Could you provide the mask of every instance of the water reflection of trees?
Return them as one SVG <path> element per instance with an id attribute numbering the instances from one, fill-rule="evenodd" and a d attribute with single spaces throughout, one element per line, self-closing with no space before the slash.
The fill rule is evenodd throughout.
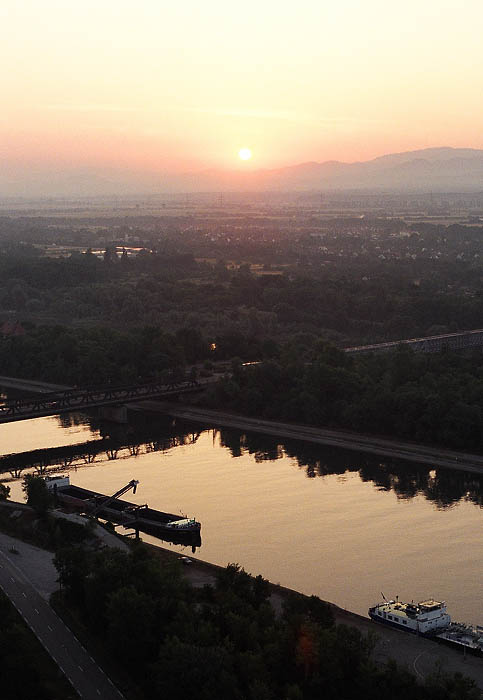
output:
<path id="1" fill-rule="evenodd" d="M 91 426 L 91 430 L 93 429 L 97 421 L 95 416 L 80 412 L 70 412 L 66 413 L 63 413 L 56 416 L 57 421 L 60 427 L 65 429 L 70 428 L 87 425 Z"/>
<path id="2" fill-rule="evenodd" d="M 358 472 L 362 481 L 371 482 L 379 489 L 394 492 L 398 498 L 408 500 L 421 495 L 436 505 L 440 509 L 448 508 L 462 500 L 471 502 L 478 506 L 483 506 L 483 475 L 460 471 L 437 468 L 432 466 L 387 458 L 294 440 L 281 441 L 275 437 L 252 433 L 244 433 L 234 430 L 221 430 L 219 433 L 221 445 L 229 450 L 232 456 L 236 457 L 246 453 L 253 455 L 256 461 L 275 460 L 285 455 L 293 459 L 300 469 L 304 469 L 308 478 L 322 477 L 330 475 L 341 475 L 348 472 Z"/>
<path id="3" fill-rule="evenodd" d="M 129 424 L 123 425 L 98 421 L 95 417 L 72 413 L 68 421 L 62 420 L 63 427 L 71 427 L 75 425 L 82 425 L 90 429 L 91 438 L 83 442 L 56 447 L 42 448 L 17 453 L 0 455 L 0 475 L 9 471 L 12 479 L 20 479 L 25 470 L 33 470 L 42 475 L 50 472 L 80 467 L 125 458 L 133 457 L 152 452 L 164 452 L 179 446 L 197 443 L 201 431 L 180 429 L 171 418 L 164 417 L 156 422 L 135 420 Z"/>
<path id="4" fill-rule="evenodd" d="M 300 469 L 304 469 L 308 478 L 322 477 L 357 472 L 363 482 L 372 482 L 377 489 L 394 492 L 398 498 L 407 500 L 422 495 L 442 510 L 464 500 L 483 507 L 483 475 L 441 468 L 377 456 L 295 440 L 285 440 L 257 433 L 247 433 L 232 429 L 214 430 L 214 437 L 218 437 L 220 444 L 235 458 L 245 454 L 251 454 L 256 462 L 275 461 L 285 456 L 289 456 Z M 128 425 L 118 425 L 104 422 L 93 415 L 70 413 L 58 417 L 63 428 L 89 424 L 91 432 L 109 441 L 109 444 L 128 448 L 132 457 L 147 451 L 165 451 L 181 445 L 193 444 L 208 426 L 186 422 L 162 415 L 133 417 Z"/>

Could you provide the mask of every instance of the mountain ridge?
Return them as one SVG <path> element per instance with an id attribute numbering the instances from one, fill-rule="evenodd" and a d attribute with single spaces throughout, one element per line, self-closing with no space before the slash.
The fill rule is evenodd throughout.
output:
<path id="1" fill-rule="evenodd" d="M 234 169 L 230 170 L 210 169 L 186 173 L 146 172 L 123 169 L 88 168 L 24 173 L 3 172 L 0 176 L 0 196 L 87 196 L 224 191 L 272 191 L 363 190 L 416 192 L 421 191 L 472 192 L 483 191 L 483 149 L 438 147 L 387 154 L 365 161 L 346 162 L 334 160 L 321 162 L 309 161 L 274 169 Z"/>

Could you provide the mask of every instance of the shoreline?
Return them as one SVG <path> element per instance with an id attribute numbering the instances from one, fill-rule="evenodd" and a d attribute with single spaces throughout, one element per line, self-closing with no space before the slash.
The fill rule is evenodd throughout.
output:
<path id="1" fill-rule="evenodd" d="M 217 409 L 206 408 L 198 405 L 177 403 L 157 400 L 142 400 L 137 402 L 124 404 L 129 411 L 167 414 L 177 418 L 193 422 L 210 423 L 215 426 L 265 434 L 287 439 L 291 439 L 326 445 L 358 452 L 374 454 L 433 466 L 478 474 L 483 474 L 483 455 L 463 452 L 426 444 L 414 443 L 389 437 L 355 432 L 349 430 L 316 427 L 308 425 L 254 418 Z M 39 381 L 0 376 L 0 386 L 33 391 L 39 393 L 68 389 L 71 387 Z"/>
<path id="2" fill-rule="evenodd" d="M 233 428 L 238 430 L 261 433 L 287 439 L 292 439 L 331 446 L 354 451 L 380 455 L 413 462 L 429 464 L 433 466 L 478 474 L 483 474 L 483 456 L 441 448 L 357 433 L 345 430 L 318 428 L 301 424 L 296 424 L 253 418 L 237 414 L 196 406 L 155 401 L 144 401 L 129 405 L 129 410 L 168 414 L 176 418 L 197 423 L 209 423 L 217 427 Z"/>
<path id="3" fill-rule="evenodd" d="M 374 622 L 370 618 L 340 607 L 333 602 L 322 600 L 332 609 L 335 624 L 340 624 L 356 628 L 364 635 L 370 635 L 376 638 L 373 654 L 375 664 L 384 665 L 394 658 L 399 664 L 404 665 L 421 680 L 431 674 L 439 674 L 443 668 L 449 674 L 460 673 L 474 680 L 483 698 L 483 658 L 470 655 L 432 640 Z M 217 572 L 225 567 L 190 556 L 191 564 L 182 564 L 183 555 L 159 545 L 142 542 L 159 560 L 179 560 L 186 576 L 193 585 L 201 586 L 213 579 Z M 303 593 L 268 581 L 271 592 L 270 601 L 275 610 L 276 614 L 280 613 L 284 597 L 293 594 L 308 597 Z M 251 576 L 257 575 L 247 571 Z"/>
<path id="4" fill-rule="evenodd" d="M 483 659 L 477 656 L 465 655 L 463 651 L 411 634 L 406 631 L 379 625 L 370 618 L 340 607 L 330 601 L 323 601 L 329 605 L 334 615 L 335 624 L 341 624 L 355 628 L 365 635 L 369 635 L 375 638 L 375 644 L 372 656 L 376 664 L 383 665 L 394 659 L 401 665 L 405 666 L 421 680 L 431 674 L 437 674 L 442 668 L 449 674 L 460 673 L 474 680 L 483 695 Z M 160 544 L 152 544 L 143 541 L 143 545 L 160 561 L 178 561 L 188 581 L 195 587 L 213 584 L 216 574 L 226 568 L 193 556 L 189 556 L 190 563 L 184 563 L 187 556 L 169 549 Z M 271 593 L 270 600 L 276 615 L 281 614 L 284 597 L 293 594 L 307 597 L 307 595 L 268 580 Z M 116 533 L 112 536 L 108 546 L 129 545 L 133 540 L 127 536 Z M 0 505 L 12 510 L 23 511 L 32 510 L 24 503 L 7 500 Z M 26 542 L 11 534 L 20 544 Z M 37 550 L 38 546 L 26 543 Z M 252 576 L 258 575 L 248 572 Z"/>

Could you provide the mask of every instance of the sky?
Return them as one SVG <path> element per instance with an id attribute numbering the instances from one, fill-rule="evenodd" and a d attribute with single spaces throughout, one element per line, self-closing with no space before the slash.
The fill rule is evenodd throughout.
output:
<path id="1" fill-rule="evenodd" d="M 243 4 L 220 0 L 172 2 L 165 0 L 81 0 L 2 0 L 0 7 L 0 159 L 9 177 L 22 179 L 22 173 L 91 168 L 153 172 L 183 172 L 210 169 L 274 168 L 309 161 L 358 161 L 388 153 L 437 146 L 483 148 L 483 2 L 479 0 L 297 0 L 244 0 Z M 236 155 L 241 148 L 251 148 L 254 157 L 244 162 Z"/>

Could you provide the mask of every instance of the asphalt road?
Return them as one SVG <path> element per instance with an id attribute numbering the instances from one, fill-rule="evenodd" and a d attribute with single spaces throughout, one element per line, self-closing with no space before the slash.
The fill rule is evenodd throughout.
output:
<path id="1" fill-rule="evenodd" d="M 50 655 L 65 675 L 79 696 L 86 700 L 119 700 L 124 697 L 116 688 L 76 638 L 32 585 L 28 579 L 15 562 L 15 558 L 22 555 L 7 552 L 2 549 L 0 551 L 0 586 Z"/>
<path id="2" fill-rule="evenodd" d="M 33 393 L 31 394 L 44 393 L 50 393 L 55 391 L 71 389 L 71 386 L 49 383 L 35 380 L 30 380 L 5 376 L 0 376 L 0 386 L 3 388 L 8 388 Z"/>

